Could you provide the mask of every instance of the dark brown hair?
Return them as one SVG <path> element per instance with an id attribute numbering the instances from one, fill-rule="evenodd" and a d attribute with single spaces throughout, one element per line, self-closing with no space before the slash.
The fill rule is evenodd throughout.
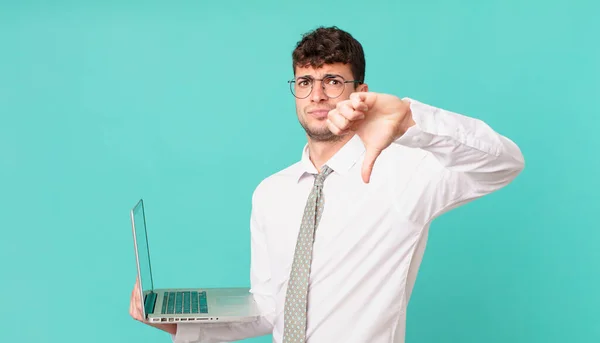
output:
<path id="1" fill-rule="evenodd" d="M 318 68 L 326 64 L 340 63 L 349 64 L 353 75 L 354 79 L 363 83 L 365 76 L 365 61 L 364 52 L 361 44 L 348 33 L 334 26 L 332 27 L 320 27 L 303 35 L 302 39 L 298 42 L 292 54 L 293 66 L 294 74 L 296 67 L 305 67 L 310 66 Z"/>

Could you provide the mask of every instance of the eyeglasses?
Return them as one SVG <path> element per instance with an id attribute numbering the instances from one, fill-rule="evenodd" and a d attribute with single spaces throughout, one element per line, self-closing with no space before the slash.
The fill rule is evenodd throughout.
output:
<path id="1" fill-rule="evenodd" d="M 362 83 L 361 81 L 351 80 L 346 81 L 341 75 L 327 75 L 321 79 L 315 79 L 308 76 L 304 76 L 288 81 L 292 93 L 296 98 L 303 99 L 308 97 L 312 92 L 314 81 L 321 81 L 324 94 L 329 98 L 337 98 L 344 92 L 345 86 L 348 83 L 358 84 Z"/>

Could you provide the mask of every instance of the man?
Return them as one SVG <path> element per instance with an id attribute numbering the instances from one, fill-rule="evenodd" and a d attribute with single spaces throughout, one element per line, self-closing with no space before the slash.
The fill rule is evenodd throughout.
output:
<path id="1" fill-rule="evenodd" d="M 273 342 L 293 343 L 300 342 L 323 343 L 336 342 L 395 343 L 404 342 L 407 306 L 425 247 L 431 221 L 446 211 L 506 186 L 519 174 L 524 165 L 523 155 L 513 142 L 497 133 L 482 121 L 430 106 L 411 99 L 370 92 L 364 82 L 365 64 L 362 46 L 350 34 L 333 27 L 316 29 L 303 37 L 293 52 L 294 80 L 290 81 L 291 91 L 295 97 L 298 120 L 306 132 L 308 141 L 299 162 L 263 180 L 253 193 L 251 221 L 251 291 L 263 314 L 256 322 L 240 324 L 179 324 L 156 326 L 170 333 L 176 342 L 224 342 L 273 333 Z M 134 288 L 130 310 L 133 317 L 140 320 L 139 292 Z"/>

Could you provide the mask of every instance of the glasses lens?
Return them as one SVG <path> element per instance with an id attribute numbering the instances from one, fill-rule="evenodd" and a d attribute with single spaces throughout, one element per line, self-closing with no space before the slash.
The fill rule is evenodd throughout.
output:
<path id="1" fill-rule="evenodd" d="M 306 78 L 298 78 L 295 82 L 291 82 L 290 85 L 293 95 L 299 98 L 306 98 L 310 93 L 312 89 L 312 81 Z"/>
<path id="2" fill-rule="evenodd" d="M 322 86 L 324 90 L 325 95 L 330 98 L 336 98 L 340 96 L 344 91 L 345 85 L 344 79 L 338 76 L 327 76 L 322 81 Z M 290 81 L 290 89 L 293 95 L 298 98 L 305 98 L 309 96 L 313 88 L 314 83 L 312 79 L 300 77 L 294 81 Z"/>
<path id="3" fill-rule="evenodd" d="M 335 98 L 339 96 L 343 93 L 345 84 L 343 79 L 340 77 L 335 76 L 337 77 L 330 76 L 332 77 L 327 77 L 321 82 L 323 82 L 323 86 L 325 90 L 325 94 L 330 98 Z"/>

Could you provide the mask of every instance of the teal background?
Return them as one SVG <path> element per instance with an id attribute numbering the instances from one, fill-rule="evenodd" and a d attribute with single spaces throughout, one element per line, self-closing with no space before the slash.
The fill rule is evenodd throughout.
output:
<path id="1" fill-rule="evenodd" d="M 151 2 L 0 1 L 0 301 L 0 342 L 169 342 L 168 335 L 129 318 L 129 297 L 136 276 L 129 210 L 141 196 L 145 199 L 156 286 L 249 286 L 249 215 L 252 190 L 262 179 L 299 159 L 305 138 L 295 116 L 294 103 L 285 82 L 292 76 L 291 51 L 302 33 L 321 25 L 337 25 L 353 34 L 366 49 L 367 77 L 371 90 L 405 96 L 481 119 L 519 144 L 526 158 L 526 169 L 514 183 L 499 192 L 447 214 L 433 224 L 430 241 L 409 308 L 407 343 L 468 342 L 506 343 L 600 342 L 600 292 L 600 228 L 594 216 L 598 213 L 600 123 L 598 105 L 600 90 L 600 5 L 593 1 L 347 1 L 341 2 L 219 1 Z M 270 342 L 270 336 L 245 341 Z"/>

